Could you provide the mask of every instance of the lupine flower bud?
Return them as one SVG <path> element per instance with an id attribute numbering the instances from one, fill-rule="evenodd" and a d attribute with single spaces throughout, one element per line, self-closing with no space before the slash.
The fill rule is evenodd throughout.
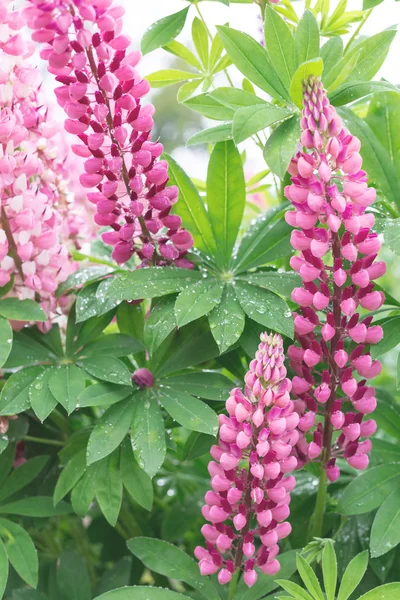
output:
<path id="1" fill-rule="evenodd" d="M 286 520 L 289 515 L 290 492 L 295 486 L 294 476 L 285 476 L 297 468 L 297 460 L 293 453 L 293 445 L 298 439 L 297 426 L 300 420 L 289 395 L 291 383 L 286 377 L 282 338 L 278 335 L 268 335 L 264 333 L 254 359 L 245 377 L 246 384 L 244 394 L 238 389 L 233 389 L 225 405 L 229 416 L 219 415 L 220 428 L 219 443 L 210 450 L 214 460 L 209 463 L 212 491 L 207 492 L 202 514 L 211 524 L 203 525 L 202 530 L 208 549 L 196 549 L 195 555 L 198 559 L 201 573 L 206 575 L 218 572 L 218 581 L 223 584 L 228 582 L 236 569 L 242 569 L 244 582 L 250 587 L 257 581 L 256 565 L 265 573 L 274 574 L 279 571 L 279 563 L 275 558 L 279 551 L 277 541 L 289 535 L 291 528 Z M 260 540 L 261 544 L 256 552 L 255 538 Z"/>
<path id="2" fill-rule="evenodd" d="M 343 127 L 340 118 L 329 102 L 320 80 L 311 76 L 304 86 L 304 103 L 301 124 L 302 129 L 301 142 L 306 149 L 297 153 L 290 163 L 291 185 L 286 187 L 285 194 L 294 206 L 294 210 L 286 214 L 286 222 L 297 228 L 291 235 L 292 246 L 301 253 L 291 258 L 291 265 L 300 274 L 304 287 L 293 290 L 292 299 L 300 305 L 299 312 L 294 314 L 295 335 L 296 343 L 287 350 L 296 375 L 293 379 L 293 392 L 296 397 L 295 409 L 300 415 L 298 427 L 300 435 L 296 448 L 299 464 L 315 459 L 322 453 L 322 461 L 330 481 L 335 481 L 339 476 L 339 470 L 335 463 L 337 457 L 344 457 L 350 465 L 358 469 L 365 469 L 368 463 L 367 453 L 371 447 L 370 440 L 361 440 L 372 435 L 376 427 L 374 420 L 362 422 L 363 415 L 371 414 L 377 404 L 373 388 L 365 385 L 365 379 L 371 379 L 381 372 L 380 361 L 373 360 L 366 345 L 379 342 L 384 334 L 381 327 L 371 325 L 372 316 L 361 321 L 357 309 L 376 310 L 384 303 L 383 292 L 374 290 L 372 280 L 383 275 L 385 271 L 384 263 L 375 259 L 382 243 L 373 231 L 374 216 L 364 211 L 375 199 L 375 190 L 367 186 L 367 175 L 362 169 L 360 142 Z M 333 447 L 322 448 L 322 440 L 332 438 L 315 428 L 312 441 L 308 442 L 303 434 L 315 427 L 315 413 L 318 405 L 324 405 L 325 420 L 324 431 L 333 429 L 341 432 Z M 344 414 L 341 409 L 343 401 L 351 401 L 355 412 Z M 358 381 L 353 375 L 354 370 L 364 381 Z M 330 254 L 326 265 L 320 261 Z M 350 352 L 353 341 L 357 346 Z"/>

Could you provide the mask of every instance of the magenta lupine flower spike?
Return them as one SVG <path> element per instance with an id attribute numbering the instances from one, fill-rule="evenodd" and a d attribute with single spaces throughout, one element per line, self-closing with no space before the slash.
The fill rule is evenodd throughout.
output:
<path id="1" fill-rule="evenodd" d="M 12 3 L 5 0 L 0 0 L 0 16 L 2 30 L 0 38 L 0 287 L 9 286 L 7 294 L 22 299 L 38 300 L 49 318 L 48 322 L 37 324 L 43 332 L 51 328 L 51 321 L 65 306 L 68 299 L 55 297 L 55 290 L 75 269 L 75 263 L 71 260 L 68 249 L 69 233 L 64 230 L 63 218 L 71 218 L 66 200 L 66 184 L 63 157 L 59 157 L 57 125 L 48 121 L 48 113 L 39 94 L 39 73 L 28 61 L 34 50 L 34 44 L 25 41 L 19 32 L 24 25 L 24 20 L 20 11 L 14 11 Z M 25 323 L 18 321 L 13 323 L 14 328 L 22 328 Z"/>
<path id="2" fill-rule="evenodd" d="M 244 570 L 244 580 L 250 588 L 257 580 L 256 565 L 265 573 L 273 575 L 278 572 L 280 565 L 276 557 L 279 552 L 278 541 L 291 533 L 290 523 L 286 520 L 289 514 L 290 491 L 295 487 L 295 478 L 287 475 L 297 467 L 297 460 L 293 453 L 293 447 L 300 437 L 296 429 L 300 418 L 290 397 L 291 383 L 286 377 L 282 337 L 278 335 L 263 334 L 256 354 L 245 377 L 245 390 L 233 389 L 225 405 L 229 416 L 220 414 L 219 444 L 211 447 L 211 454 L 214 460 L 209 463 L 212 490 L 207 492 L 202 512 L 208 523 L 201 528 L 206 541 L 206 548 L 197 547 L 195 551 L 202 575 L 208 575 L 218 572 L 218 579 L 221 584 L 228 583 L 237 569 Z"/>
<path id="3" fill-rule="evenodd" d="M 77 136 L 81 143 L 73 145 L 74 153 L 85 159 L 81 182 L 85 188 L 98 188 L 88 194 L 88 198 L 96 207 L 95 221 L 98 225 L 112 228 L 102 235 L 104 242 L 114 247 L 112 256 L 118 264 L 126 263 L 134 254 L 141 260 L 141 266 L 172 263 L 179 267 L 193 268 L 185 256 L 193 244 L 192 236 L 181 225 L 180 217 L 169 213 L 179 197 L 176 186 L 166 187 L 168 176 L 167 161 L 158 160 L 164 148 L 161 143 L 151 141 L 154 107 L 150 104 L 142 106 L 142 99 L 149 91 L 149 83 L 141 78 L 136 68 L 141 56 L 139 51 L 128 51 L 131 38 L 121 33 L 124 9 L 110 0 L 31 0 L 25 12 L 30 26 L 34 31 L 32 37 L 34 41 L 46 44 L 40 55 L 48 62 L 48 69 L 60 84 L 55 91 L 58 102 L 68 115 L 64 125 L 68 132 Z"/>
<path id="4" fill-rule="evenodd" d="M 374 224 L 374 215 L 365 211 L 375 201 L 376 190 L 368 187 L 366 172 L 361 170 L 360 141 L 344 128 L 340 118 L 329 102 L 321 82 L 311 77 L 304 87 L 301 143 L 305 149 L 297 153 L 289 168 L 292 183 L 284 192 L 296 210 L 286 213 L 286 221 L 297 229 L 292 232 L 291 244 L 300 254 L 291 258 L 291 267 L 299 273 L 304 286 L 293 290 L 292 299 L 300 305 L 300 312 L 294 316 L 296 343 L 287 350 L 295 375 L 292 382 L 296 408 L 300 415 L 299 430 L 303 432 L 297 445 L 299 463 L 319 458 L 326 469 L 329 480 L 334 481 L 340 476 L 335 458 L 344 457 L 353 468 L 366 469 L 371 445 L 369 438 L 376 430 L 375 420 L 363 418 L 374 411 L 376 404 L 374 389 L 366 383 L 381 372 L 381 363 L 371 357 L 369 346 L 382 340 L 382 327 L 372 324 L 372 316 L 360 315 L 359 309 L 376 310 L 384 303 L 384 293 L 374 290 L 373 280 L 385 274 L 385 262 L 375 260 L 381 244 L 377 234 L 371 231 Z M 316 412 L 323 412 L 326 421 L 315 428 Z M 342 402 L 351 402 L 354 410 L 345 414 L 342 410 Z M 304 434 L 313 429 L 313 441 L 307 442 Z M 332 444 L 333 430 L 341 432 Z"/>

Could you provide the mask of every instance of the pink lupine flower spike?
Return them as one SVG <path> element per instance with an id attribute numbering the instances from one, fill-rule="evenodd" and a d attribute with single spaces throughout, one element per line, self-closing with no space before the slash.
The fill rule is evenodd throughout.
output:
<path id="1" fill-rule="evenodd" d="M 301 308 L 294 316 L 296 343 L 289 348 L 288 353 L 295 376 L 292 383 L 296 409 L 300 416 L 299 428 L 302 433 L 296 448 L 300 465 L 309 460 L 321 459 L 330 482 L 340 477 L 336 459 L 343 456 L 354 469 L 365 469 L 368 465 L 368 453 L 371 448 L 370 436 L 375 432 L 376 422 L 365 417 L 374 411 L 376 404 L 374 389 L 366 383 L 381 372 L 381 363 L 371 357 L 369 347 L 382 339 L 383 331 L 379 325 L 372 325 L 372 316 L 360 313 L 360 308 L 370 312 L 379 309 L 384 301 L 383 292 L 374 289 L 373 281 L 385 273 L 385 263 L 376 259 L 381 243 L 373 229 L 374 215 L 366 210 L 375 200 L 376 190 L 368 185 L 367 173 L 361 169 L 360 141 L 346 130 L 335 110 L 330 104 L 319 79 L 311 77 L 304 87 L 304 105 L 301 123 L 301 142 L 304 149 L 296 154 L 289 167 L 292 183 L 284 190 L 295 209 L 286 213 L 286 221 L 296 229 L 292 232 L 291 244 L 300 254 L 291 258 L 291 266 L 303 279 L 303 287 L 293 290 L 293 299 Z M 345 402 L 352 403 L 353 411 L 344 413 L 341 406 Z M 324 424 L 315 425 L 317 412 L 324 414 Z M 305 433 L 313 431 L 313 439 L 306 441 Z"/>
<path id="2" fill-rule="evenodd" d="M 233 389 L 226 403 L 228 415 L 220 414 L 219 443 L 211 448 L 212 461 L 208 465 L 212 490 L 207 492 L 202 513 L 207 522 L 201 529 L 206 541 L 206 548 L 197 546 L 195 553 L 203 576 L 217 573 L 220 584 L 228 583 L 237 569 L 244 570 L 244 582 L 250 587 L 257 581 L 256 565 L 264 573 L 272 575 L 278 572 L 280 565 L 276 557 L 279 552 L 278 541 L 288 536 L 291 531 L 290 523 L 286 520 L 289 515 L 290 491 L 295 487 L 295 478 L 288 474 L 296 468 L 297 460 L 293 453 L 293 448 L 299 437 L 297 430 L 299 417 L 290 398 L 291 382 L 286 377 L 282 338 L 278 335 L 268 335 L 264 332 L 255 357 L 245 377 L 245 388 L 244 393 L 238 388 Z"/>

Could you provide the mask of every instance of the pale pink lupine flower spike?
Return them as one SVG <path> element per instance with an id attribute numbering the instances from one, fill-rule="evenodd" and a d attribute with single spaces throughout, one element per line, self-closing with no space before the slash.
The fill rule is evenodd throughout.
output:
<path id="1" fill-rule="evenodd" d="M 367 417 L 376 407 L 375 391 L 367 382 L 381 372 L 381 363 L 370 355 L 370 345 L 382 340 L 383 332 L 379 325 L 372 325 L 372 316 L 359 313 L 360 309 L 371 311 L 379 309 L 384 301 L 383 292 L 374 289 L 373 280 L 385 274 L 385 263 L 376 259 L 382 243 L 373 231 L 374 215 L 365 211 L 375 200 L 376 190 L 368 185 L 367 174 L 361 168 L 360 141 L 346 130 L 335 110 L 330 104 L 320 79 L 311 77 L 305 86 L 301 141 L 304 149 L 296 154 L 289 167 L 293 182 L 284 192 L 296 210 L 285 213 L 287 222 L 298 229 L 292 231 L 291 244 L 300 254 L 291 258 L 291 267 L 299 273 L 304 286 L 293 290 L 292 298 L 300 307 L 299 314 L 295 314 L 295 343 L 287 351 L 296 376 L 292 379 L 296 408 L 300 415 L 299 428 L 302 434 L 297 445 L 299 464 L 316 459 L 321 460 L 331 482 L 340 477 L 336 459 L 343 456 L 354 469 L 367 468 L 371 442 L 369 438 L 376 430 L 376 422 Z M 315 427 L 316 415 L 319 411 L 325 415 L 325 422 Z M 342 402 L 352 403 L 353 411 L 343 413 Z M 307 441 L 304 434 L 313 430 L 313 441 Z"/>
<path id="2" fill-rule="evenodd" d="M 218 574 L 220 584 L 228 583 L 237 569 L 243 569 L 245 583 L 250 587 L 257 581 L 256 565 L 264 573 L 272 575 L 279 571 L 280 565 L 276 557 L 279 552 L 278 541 L 288 536 L 291 531 L 290 523 L 286 520 L 289 515 L 290 491 L 295 487 L 295 477 L 287 475 L 297 467 L 297 460 L 293 453 L 293 448 L 299 437 L 297 429 L 299 417 L 290 398 L 291 382 L 286 377 L 284 362 L 283 342 L 281 336 L 262 334 L 257 353 L 245 377 L 245 388 L 244 393 L 238 388 L 233 389 L 225 405 L 229 416 L 222 413 L 219 417 L 219 443 L 211 448 L 212 460 L 208 467 L 211 478 L 211 490 L 206 493 L 202 514 L 208 522 L 201 529 L 206 541 L 206 548 L 198 546 L 195 551 L 202 575 Z"/>
<path id="3" fill-rule="evenodd" d="M 13 4 L 8 0 L 0 0 L 1 35 L 0 40 L 0 287 L 7 286 L 7 296 L 37 300 L 47 315 L 49 321 L 37 324 L 44 333 L 50 329 L 52 322 L 66 307 L 68 299 L 55 297 L 56 288 L 77 268 L 69 255 L 70 237 L 64 232 L 63 219 L 70 217 L 69 208 L 66 202 L 67 183 L 65 169 L 57 145 L 57 126 L 49 122 L 47 110 L 40 95 L 40 79 L 38 70 L 28 62 L 34 50 L 34 43 L 25 41 L 20 32 L 25 23 L 21 11 L 13 10 Z M 14 321 L 13 328 L 23 328 L 24 322 Z"/>
<path id="4" fill-rule="evenodd" d="M 141 267 L 151 264 L 163 265 L 172 263 L 179 267 L 193 268 L 192 264 L 185 256 L 193 244 L 192 235 L 181 227 L 181 217 L 171 214 L 171 208 L 178 200 L 178 189 L 174 186 L 166 187 L 168 179 L 167 161 L 158 159 L 164 150 L 161 143 L 151 141 L 154 107 L 150 104 L 142 106 L 142 99 L 149 91 L 149 83 L 140 76 L 136 68 L 141 58 L 140 51 L 129 51 L 130 37 L 121 33 L 124 8 L 108 0 L 29 0 L 29 5 L 25 10 L 29 25 L 33 29 L 32 40 L 46 44 L 41 52 L 41 57 L 48 61 L 48 69 L 60 84 L 55 90 L 58 102 L 67 114 L 65 129 L 79 138 L 80 143 L 73 146 L 73 152 L 86 159 L 80 180 L 83 187 L 97 189 L 88 193 L 88 198 L 96 207 L 95 221 L 99 225 L 112 228 L 103 234 L 103 241 L 113 246 L 113 257 L 118 264 L 126 263 L 134 254 L 139 258 Z"/>

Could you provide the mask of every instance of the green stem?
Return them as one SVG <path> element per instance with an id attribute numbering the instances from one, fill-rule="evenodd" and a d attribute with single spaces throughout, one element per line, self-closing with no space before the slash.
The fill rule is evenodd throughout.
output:
<path id="1" fill-rule="evenodd" d="M 64 446 L 64 442 L 57 440 L 48 439 L 44 438 L 36 437 L 27 435 L 22 438 L 23 441 L 32 442 L 42 444 L 52 445 L 55 446 L 62 447 Z"/>
<path id="2" fill-rule="evenodd" d="M 238 582 L 239 577 L 240 573 L 240 569 L 236 569 L 235 573 L 234 573 L 230 583 L 229 585 L 228 596 L 228 600 L 233 600 L 234 597 L 236 593 Z"/>
<path id="3" fill-rule="evenodd" d="M 369 17 L 372 12 L 372 8 L 368 10 L 367 10 L 363 18 L 360 22 L 359 25 L 354 32 L 348 42 L 343 53 L 346 54 L 350 48 L 352 43 L 357 36 L 360 32 L 363 26 Z"/>
<path id="4" fill-rule="evenodd" d="M 316 503 L 310 526 L 310 538 L 317 537 L 322 537 L 323 525 L 323 521 L 326 507 L 327 493 L 327 479 L 326 470 L 323 465 L 320 465 L 320 472 L 318 489 Z"/>

